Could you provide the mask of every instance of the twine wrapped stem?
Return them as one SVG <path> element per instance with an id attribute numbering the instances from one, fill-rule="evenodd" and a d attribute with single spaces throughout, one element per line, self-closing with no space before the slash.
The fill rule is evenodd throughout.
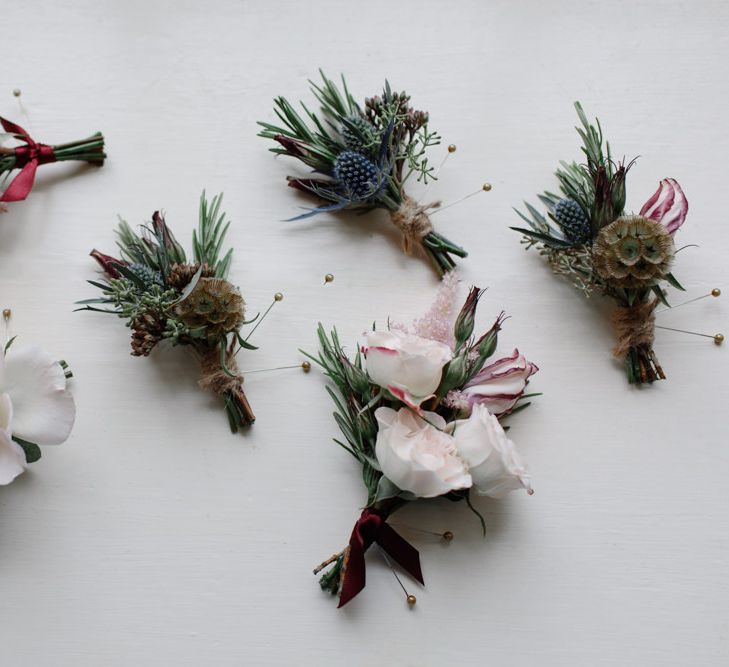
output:
<path id="1" fill-rule="evenodd" d="M 659 302 L 655 299 L 628 306 L 617 306 L 612 313 L 612 322 L 618 341 L 613 350 L 614 356 L 625 361 L 628 378 L 631 383 L 639 383 L 652 382 L 666 377 L 663 370 L 658 361 L 653 350 L 655 327 L 655 309 Z"/>
<path id="2" fill-rule="evenodd" d="M 219 396 L 223 397 L 230 421 L 231 429 L 235 432 L 239 426 L 247 426 L 253 424 L 255 420 L 255 416 L 242 387 L 244 377 L 239 374 L 234 352 L 232 346 L 226 350 L 226 366 L 231 376 L 222 368 L 220 360 L 221 352 L 218 346 L 200 352 L 201 377 L 198 383 L 201 388 Z"/>
<path id="3" fill-rule="evenodd" d="M 390 213 L 392 223 L 402 232 L 402 248 L 406 254 L 411 255 L 414 245 L 421 245 L 425 237 L 434 230 L 429 217 L 427 211 L 437 208 L 442 204 L 439 200 L 426 205 L 421 205 L 407 195 L 404 200 L 398 209 Z"/>

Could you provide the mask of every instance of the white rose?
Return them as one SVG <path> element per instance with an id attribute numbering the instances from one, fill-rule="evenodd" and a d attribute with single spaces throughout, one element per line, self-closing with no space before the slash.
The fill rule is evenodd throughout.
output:
<path id="1" fill-rule="evenodd" d="M 437 341 L 396 331 L 372 331 L 365 334 L 361 346 L 366 359 L 366 369 L 369 376 L 374 383 L 386 389 L 399 399 L 414 408 L 419 409 L 420 404 L 433 396 L 441 381 L 443 368 L 452 359 L 452 349 L 447 345 Z"/>
<path id="2" fill-rule="evenodd" d="M 424 420 L 405 407 L 396 412 L 390 408 L 382 407 L 374 411 L 379 427 L 376 443 L 376 457 L 385 476 L 401 489 L 411 492 L 418 497 L 427 498 L 439 496 L 454 490 L 469 488 L 473 482 L 464 462 L 457 456 L 453 437 L 443 431 L 446 425 L 445 420 L 435 413 L 424 412 Z"/>
<path id="3" fill-rule="evenodd" d="M 455 421 L 448 425 L 448 430 L 452 432 L 458 454 L 468 467 L 473 481 L 473 487 L 479 494 L 502 499 L 509 491 L 525 488 L 529 494 L 533 493 L 529 475 L 513 443 L 507 436 L 497 418 L 484 405 L 476 404 L 469 418 Z"/>
<path id="4" fill-rule="evenodd" d="M 10 482 L 25 470 L 26 460 L 23 449 L 11 439 L 12 433 L 12 403 L 8 394 L 4 393 L 0 395 L 0 484 L 6 484 Z"/>
<path id="5" fill-rule="evenodd" d="M 23 449 L 12 439 L 13 435 L 23 440 L 42 446 L 62 443 L 68 438 L 75 419 L 75 405 L 71 394 L 66 388 L 66 377 L 61 365 L 38 347 L 13 344 L 5 355 L 0 352 L 0 484 L 7 484 L 24 471 L 27 462 Z"/>

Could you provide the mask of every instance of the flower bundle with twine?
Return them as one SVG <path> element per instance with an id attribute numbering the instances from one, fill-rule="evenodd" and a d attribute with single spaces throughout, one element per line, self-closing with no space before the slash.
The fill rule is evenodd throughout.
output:
<path id="1" fill-rule="evenodd" d="M 526 202 L 527 213 L 515 211 L 529 226 L 511 228 L 521 234 L 527 249 L 535 246 L 546 259 L 554 272 L 564 276 L 587 295 L 596 290 L 615 300 L 616 305 L 611 318 L 617 341 L 613 351 L 614 356 L 623 361 L 629 382 L 638 384 L 649 383 L 666 377 L 653 349 L 655 333 L 655 309 L 659 303 L 669 306 L 663 284 L 667 284 L 679 290 L 684 289 L 671 272 L 676 252 L 674 234 L 684 222 L 688 211 L 688 202 L 678 182 L 671 178 L 661 180 L 657 189 L 636 215 L 626 213 L 626 177 L 635 160 L 627 164 L 613 159 L 609 142 L 605 141 L 599 121 L 589 122 L 579 102 L 575 105 L 581 125 L 576 129 L 582 140 L 585 164 L 561 162 L 556 174 L 561 194 L 546 191 L 538 197 L 547 210 L 545 215 Z"/>
<path id="2" fill-rule="evenodd" d="M 241 328 L 258 320 L 259 316 L 245 320 L 245 303 L 239 289 L 227 280 L 233 249 L 221 255 L 222 244 L 230 223 L 221 209 L 222 195 L 217 195 L 209 202 L 203 192 L 200 202 L 198 229 L 192 233 L 193 256 L 191 262 L 161 215 L 155 212 L 149 225 L 143 226 L 139 235 L 123 220 L 117 228 L 119 259 L 93 249 L 91 254 L 107 275 L 102 281 L 87 281 L 102 291 L 102 296 L 78 302 L 84 310 L 114 314 L 125 320 L 132 331 L 131 344 L 133 356 L 147 356 L 162 341 L 189 347 L 199 360 L 201 372 L 198 386 L 222 398 L 232 431 L 253 424 L 255 416 L 243 389 L 243 378 L 235 358 L 241 349 L 254 350 L 254 346 L 241 333 Z"/>
<path id="3" fill-rule="evenodd" d="M 378 208 L 388 210 L 392 224 L 402 233 L 402 248 L 407 255 L 420 247 L 441 276 L 456 266 L 452 256 L 464 258 L 467 252 L 434 230 L 429 213 L 440 206 L 440 201 L 421 206 L 405 192 L 405 184 L 412 177 L 425 185 L 437 178 L 427 156 L 429 149 L 440 143 L 440 135 L 428 129 L 429 114 L 410 107 L 410 96 L 404 92 L 394 92 L 386 81 L 382 94 L 367 98 L 362 106 L 352 97 L 343 76 L 340 87 L 321 72 L 322 84 L 310 83 L 311 89 L 321 107 L 321 115 L 314 113 L 302 104 L 304 115 L 300 115 L 284 96 L 276 98 L 273 104 L 281 125 L 259 122 L 262 129 L 258 136 L 273 140 L 278 144 L 270 151 L 297 159 L 313 171 L 313 176 L 288 177 L 288 185 L 327 202 L 292 219 L 300 220 L 320 213 L 353 210 L 363 213 Z"/>

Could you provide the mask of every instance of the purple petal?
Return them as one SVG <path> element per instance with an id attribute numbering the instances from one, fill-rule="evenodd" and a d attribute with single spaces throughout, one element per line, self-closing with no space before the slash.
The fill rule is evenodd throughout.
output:
<path id="1" fill-rule="evenodd" d="M 684 193 L 677 181 L 672 178 L 667 178 L 660 181 L 658 189 L 642 207 L 640 214 L 664 225 L 669 233 L 673 234 L 685 221 L 688 210 L 688 203 Z"/>

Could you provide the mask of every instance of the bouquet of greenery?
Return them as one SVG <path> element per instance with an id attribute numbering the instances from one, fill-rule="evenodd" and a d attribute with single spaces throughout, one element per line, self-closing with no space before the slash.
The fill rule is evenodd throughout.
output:
<path id="1" fill-rule="evenodd" d="M 241 328 L 256 321 L 259 316 L 245 320 L 245 303 L 239 289 L 227 280 L 233 249 L 222 255 L 222 245 L 230 223 L 221 209 L 222 194 L 208 202 L 203 192 L 200 203 L 198 228 L 192 235 L 193 254 L 191 262 L 159 212 L 155 212 L 149 225 L 143 227 L 140 236 L 123 220 L 117 230 L 120 259 L 92 250 L 92 254 L 108 276 L 102 282 L 87 281 L 102 291 L 102 296 L 81 301 L 84 310 L 113 314 L 125 320 L 131 331 L 132 356 L 147 356 L 162 341 L 189 347 L 198 357 L 201 367 L 200 387 L 222 397 L 232 430 L 252 424 L 255 418 L 242 387 L 243 381 L 236 362 L 236 355 L 241 349 L 254 350 L 254 346 L 241 333 Z M 283 295 L 277 294 L 274 301 L 279 301 Z"/>
<path id="2" fill-rule="evenodd" d="M 418 582 L 423 583 L 418 552 L 387 522 L 390 516 L 405 505 L 423 498 L 443 498 L 453 501 L 464 501 L 479 517 L 485 532 L 484 520 L 471 503 L 471 492 L 499 499 L 515 488 L 532 492 L 529 474 L 500 421 L 528 406 L 526 388 L 530 376 L 539 369 L 517 351 L 496 361 L 489 361 L 497 348 L 497 335 L 504 319 L 503 312 L 488 331 L 477 339 L 473 336 L 475 313 L 482 291 L 473 287 L 456 319 L 452 315 L 458 280 L 452 272 L 445 277 L 432 309 L 408 328 L 396 324 L 383 331 L 374 329 L 364 334 L 353 359 L 346 356 L 335 329 L 329 336 L 320 324 L 318 332 L 321 348 L 318 357 L 309 357 L 321 366 L 335 387 L 327 389 L 336 406 L 334 417 L 345 438 L 335 441 L 360 463 L 367 494 L 366 506 L 356 524 L 347 547 L 315 568 L 315 575 L 330 567 L 320 580 L 321 589 L 339 595 L 339 607 L 357 595 L 365 585 L 365 551 L 376 544 L 389 560 L 395 561 Z M 415 604 L 415 595 L 406 595 L 409 606 Z M 454 536 L 447 530 L 442 536 L 448 541 Z"/>
<path id="3" fill-rule="evenodd" d="M 95 165 L 102 166 L 106 157 L 104 150 L 104 138 L 100 132 L 86 139 L 52 146 L 37 142 L 20 126 L 4 118 L 0 118 L 0 124 L 5 132 L 0 134 L 0 181 L 4 188 L 0 202 L 10 202 L 24 200 L 32 189 L 38 166 L 49 163 L 64 161 L 80 161 Z M 10 139 L 14 139 L 23 142 L 14 148 L 5 147 L 1 144 Z M 10 172 L 20 170 L 18 174 L 8 183 Z"/>
<path id="4" fill-rule="evenodd" d="M 283 125 L 259 122 L 263 129 L 258 136 L 276 141 L 278 145 L 270 151 L 295 158 L 313 170 L 314 177 L 288 177 L 288 185 L 328 202 L 294 219 L 306 218 L 319 213 L 352 209 L 363 213 L 379 207 L 387 210 L 394 225 L 401 231 L 403 248 L 407 254 L 420 245 L 440 275 L 456 266 L 451 256 L 466 257 L 466 252 L 433 229 L 428 212 L 439 206 L 439 202 L 421 205 L 408 196 L 405 190 L 406 182 L 412 177 L 425 184 L 436 177 L 426 154 L 430 148 L 440 143 L 440 136 L 428 128 L 429 114 L 410 107 L 410 95 L 394 92 L 386 82 L 382 95 L 366 98 L 363 108 L 350 93 L 342 76 L 342 90 L 322 73 L 322 85 L 310 82 L 312 91 L 321 107 L 321 115 L 311 111 L 302 103 L 303 118 L 283 96 L 275 99 L 275 112 Z"/>
<path id="5" fill-rule="evenodd" d="M 535 245 L 555 272 L 564 276 L 588 296 L 594 289 L 617 301 L 612 318 L 618 342 L 613 351 L 615 356 L 624 361 L 629 383 L 644 383 L 666 378 L 653 350 L 655 322 L 654 310 L 659 303 L 668 304 L 661 285 L 666 282 L 678 290 L 684 290 L 671 271 L 676 251 L 673 236 L 685 220 L 688 210 L 687 200 L 677 181 L 670 178 L 661 181 L 657 190 L 642 207 L 638 215 L 626 213 L 626 177 L 635 160 L 627 164 L 613 159 L 610 144 L 605 140 L 598 120 L 594 126 L 589 122 L 580 104 L 575 103 L 581 127 L 577 128 L 586 162 L 582 164 L 562 162 L 556 172 L 561 194 L 546 191 L 538 197 L 547 210 L 546 216 L 526 202 L 527 214 L 516 211 L 529 227 L 511 227 L 522 235 L 527 249 Z"/>

